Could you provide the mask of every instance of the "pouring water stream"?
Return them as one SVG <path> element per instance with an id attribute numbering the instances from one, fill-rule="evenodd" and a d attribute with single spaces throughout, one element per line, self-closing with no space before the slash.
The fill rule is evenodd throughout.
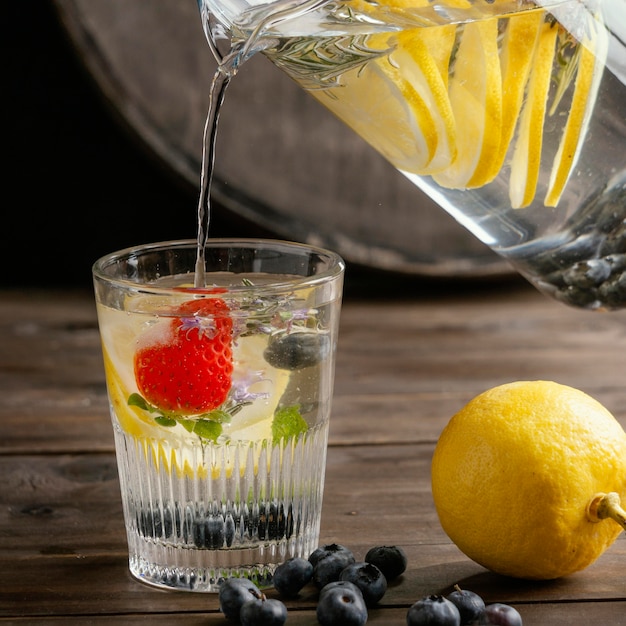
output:
<path id="1" fill-rule="evenodd" d="M 210 86 L 208 111 L 204 127 L 202 161 L 198 207 L 197 259 L 195 268 L 194 287 L 199 288 L 205 287 L 205 249 L 208 237 L 211 214 L 211 184 L 213 175 L 219 117 L 221 109 L 230 80 L 235 76 L 241 65 L 255 54 L 275 44 L 275 39 L 266 36 L 273 26 L 308 13 L 327 3 L 329 0 L 278 0 L 273 3 L 274 9 L 256 22 L 251 30 L 251 34 L 244 39 L 233 44 L 230 35 L 224 35 L 221 25 L 212 23 L 212 17 L 203 0 L 198 0 L 204 32 L 211 51 L 218 65 Z M 228 41 L 228 49 L 223 53 L 219 50 L 218 40 Z"/>

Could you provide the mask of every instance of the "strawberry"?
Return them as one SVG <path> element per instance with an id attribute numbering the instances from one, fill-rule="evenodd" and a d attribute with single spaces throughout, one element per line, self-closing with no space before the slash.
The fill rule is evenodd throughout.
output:
<path id="1" fill-rule="evenodd" d="M 232 322 L 227 304 L 221 299 L 191 300 L 183 303 L 176 311 L 176 316 L 151 328 L 140 338 L 134 357 L 134 372 L 139 391 L 148 403 L 165 412 L 183 415 L 194 415 L 208 412 L 218 407 L 224 402 L 231 387 L 232 363 Z"/>

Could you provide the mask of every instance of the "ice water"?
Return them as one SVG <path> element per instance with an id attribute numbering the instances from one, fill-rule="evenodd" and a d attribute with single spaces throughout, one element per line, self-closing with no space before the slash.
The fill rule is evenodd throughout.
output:
<path id="1" fill-rule="evenodd" d="M 160 587 L 198 591 L 216 591 L 225 577 L 249 577 L 261 587 L 269 586 L 275 566 L 291 556 L 307 556 L 318 546 L 340 293 L 340 271 L 309 284 L 302 276 L 269 274 L 262 272 L 206 273 L 211 286 L 200 290 L 193 287 L 193 271 L 180 276 L 164 276 L 137 286 L 96 280 L 97 305 L 122 494 L 131 572 L 140 580 Z M 141 377 L 144 346 L 149 346 L 148 380 L 161 366 L 172 372 L 172 386 L 181 367 L 174 358 L 157 356 L 178 341 L 191 354 L 201 330 L 207 333 L 216 328 L 217 315 L 205 314 L 201 304 L 190 313 L 189 305 L 215 299 L 225 304 L 221 314 L 228 322 L 227 339 L 232 361 L 225 394 L 218 405 L 194 414 L 193 409 L 175 409 L 150 397 L 150 388 Z M 184 356 L 182 369 L 195 367 L 193 357 Z M 187 249 L 190 268 L 195 245 L 189 243 Z M 175 400 L 186 391 L 173 393 Z"/>

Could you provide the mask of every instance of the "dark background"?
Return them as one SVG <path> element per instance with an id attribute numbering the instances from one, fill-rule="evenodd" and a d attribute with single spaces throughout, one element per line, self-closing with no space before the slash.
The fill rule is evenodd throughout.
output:
<path id="1" fill-rule="evenodd" d="M 0 238 L 3 259 L 0 286 L 91 286 L 91 264 L 101 255 L 126 246 L 177 238 L 195 238 L 198 191 L 180 180 L 135 139 L 105 102 L 69 41 L 50 0 L 21 0 L 3 3 L 1 39 L 4 159 L 2 173 L 4 214 L 7 218 Z M 215 205 L 211 222 L 211 236 L 262 236 L 269 233 Z"/>

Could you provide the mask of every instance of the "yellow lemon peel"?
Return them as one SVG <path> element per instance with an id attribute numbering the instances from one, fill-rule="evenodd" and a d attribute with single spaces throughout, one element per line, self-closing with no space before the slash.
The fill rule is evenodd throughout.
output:
<path id="1" fill-rule="evenodd" d="M 539 175 L 543 142 L 544 124 L 558 29 L 554 23 L 544 22 L 538 34 L 535 52 L 529 56 L 533 61 L 533 70 L 530 74 L 527 97 L 520 117 L 518 133 L 512 160 L 509 191 L 512 208 L 521 208 L 529 205 L 535 196 Z"/>
<path id="2" fill-rule="evenodd" d="M 454 188 L 465 188 L 480 187 L 492 180 L 499 173 L 496 168 L 500 145 L 502 120 L 502 80 L 498 47 L 498 19 L 490 19 L 478 22 L 472 22 L 464 25 L 456 57 L 454 73 L 449 82 L 449 97 L 457 128 L 456 138 L 458 150 L 456 158 L 447 169 L 433 176 L 434 180 L 443 187 Z"/>
<path id="3" fill-rule="evenodd" d="M 430 112 L 434 125 L 431 132 L 433 147 L 430 160 L 420 168 L 410 168 L 414 173 L 426 175 L 443 170 L 453 162 L 457 154 L 455 121 L 447 90 L 448 68 L 455 40 L 455 28 L 447 26 L 430 29 L 417 29 L 398 33 L 398 45 L 395 51 L 390 55 L 390 59 L 397 61 L 402 70 L 403 75 L 419 94 L 419 100 L 424 103 Z M 415 117 L 419 121 L 420 111 L 415 110 Z"/>
<path id="4" fill-rule="evenodd" d="M 481 9 L 467 0 L 449 0 L 441 5 L 452 13 L 459 11 L 477 12 L 485 19 L 463 23 L 436 24 L 427 13 L 433 7 L 428 0 L 384 0 L 377 2 L 355 0 L 349 4 L 356 11 L 370 15 L 383 11 L 406 15 L 406 22 L 428 27 L 411 28 L 398 32 L 373 34 L 368 41 L 370 48 L 384 50 L 381 41 L 393 52 L 346 76 L 348 87 L 335 103 L 324 100 L 325 104 L 374 146 L 401 171 L 422 176 L 430 175 L 442 187 L 453 189 L 479 188 L 492 182 L 504 168 L 507 155 L 511 153 L 510 200 L 513 208 L 524 208 L 536 200 L 542 160 L 548 158 L 542 150 L 550 88 L 556 53 L 554 39 L 560 27 L 541 8 L 531 9 L 500 19 L 488 15 L 513 4 L 508 0 L 498 0 Z M 608 44 L 606 32 L 598 17 L 587 16 L 589 27 L 578 57 L 572 96 L 566 123 L 551 168 L 544 204 L 551 207 L 558 204 L 578 157 L 597 95 Z M 361 119 L 355 119 L 355 112 L 362 108 L 365 112 Z"/>
<path id="5" fill-rule="evenodd" d="M 608 37 L 605 27 L 599 22 L 592 22 L 593 37 L 588 37 L 581 43 L 579 63 L 570 110 L 559 147 L 555 156 L 548 188 L 544 204 L 549 207 L 557 205 L 579 155 L 597 96 L 608 50 Z"/>

